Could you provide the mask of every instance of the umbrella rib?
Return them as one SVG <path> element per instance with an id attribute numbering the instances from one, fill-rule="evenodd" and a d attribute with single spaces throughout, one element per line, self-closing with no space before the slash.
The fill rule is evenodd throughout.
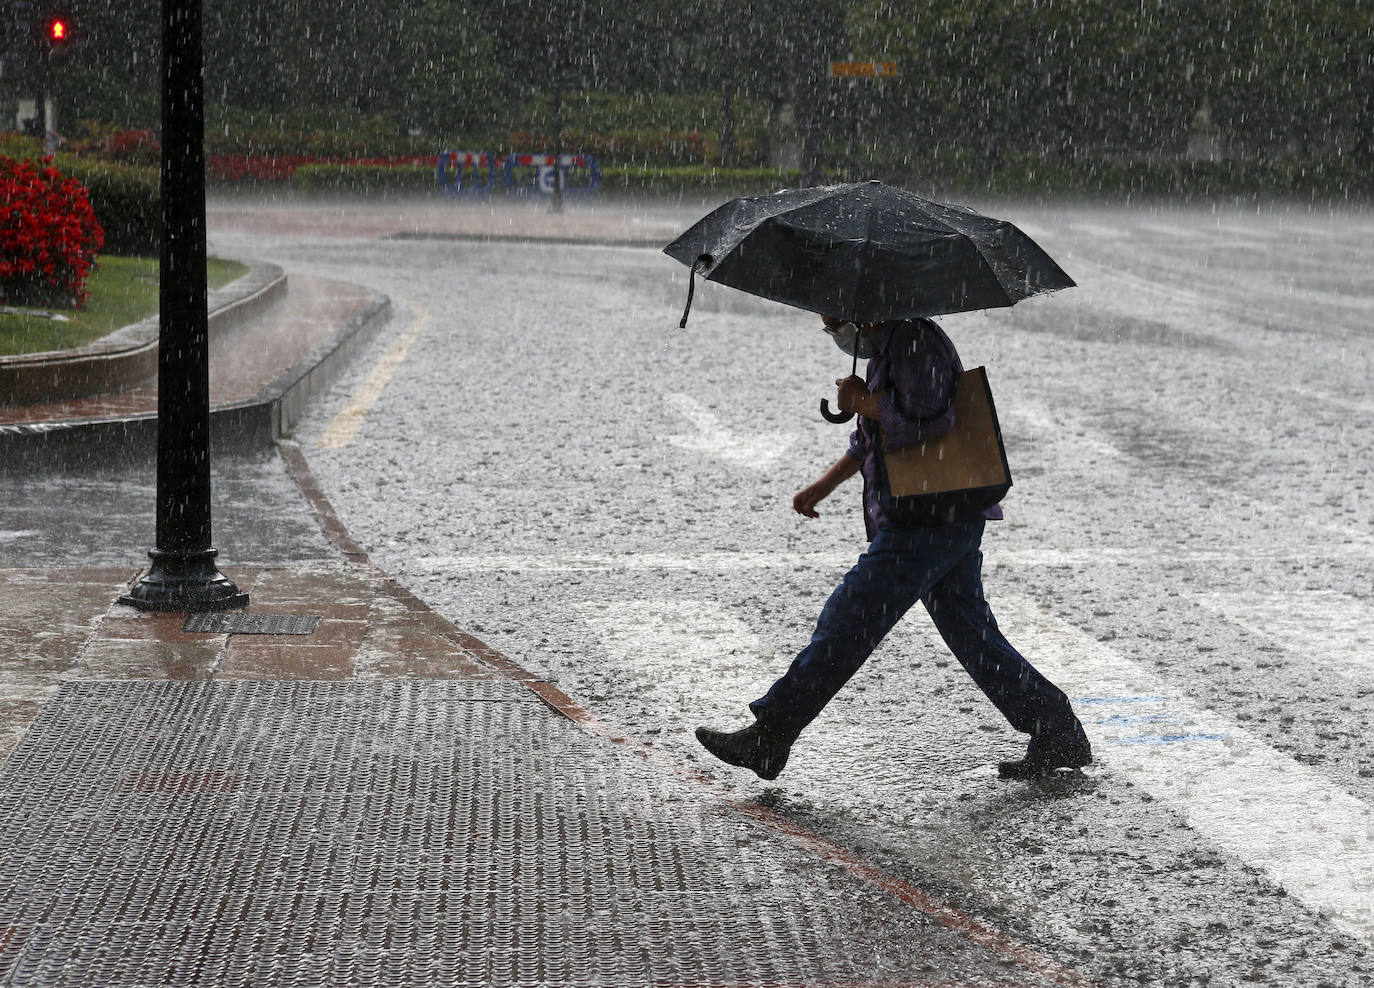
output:
<path id="1" fill-rule="evenodd" d="M 996 268 L 984 252 L 982 246 L 976 238 L 969 237 L 979 258 L 992 274 L 994 283 L 1005 299 L 1007 306 L 1014 306 L 1019 299 L 1013 297 L 1003 284 Z M 1004 222 L 998 226 L 998 231 L 1003 241 L 1007 240 L 1007 231 L 1010 225 Z"/>
<path id="2" fill-rule="evenodd" d="M 859 259 L 866 260 L 863 256 L 873 250 L 876 216 L 876 212 L 871 201 L 867 206 L 864 241 L 859 251 Z M 868 286 L 864 285 L 860 286 L 856 285 L 856 298 L 861 297 L 867 292 Z"/>

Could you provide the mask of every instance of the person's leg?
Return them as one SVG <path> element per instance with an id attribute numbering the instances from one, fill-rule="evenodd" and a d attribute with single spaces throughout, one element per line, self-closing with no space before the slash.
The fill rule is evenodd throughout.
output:
<path id="1" fill-rule="evenodd" d="M 1090 748 L 1066 695 L 1030 664 L 1004 637 L 984 597 L 981 576 L 982 553 L 975 550 L 956 564 L 921 598 L 940 634 L 964 669 L 1016 730 L 1032 736 L 1026 763 L 1004 763 L 1003 774 L 1037 774 L 1042 769 L 1087 764 L 1090 760 Z"/>
<path id="2" fill-rule="evenodd" d="M 897 532 L 881 530 L 871 545 L 833 593 L 821 613 L 809 645 L 798 654 L 785 675 L 775 682 L 767 694 L 749 705 L 761 724 L 779 735 L 794 739 L 817 715 L 852 676 L 901 617 L 962 558 L 976 550 L 982 527 L 980 523 L 948 525 Z"/>
<path id="3" fill-rule="evenodd" d="M 983 594 L 981 574 L 982 554 L 977 550 L 965 557 L 921 598 L 942 638 L 968 674 L 1017 731 L 1033 735 L 1072 725 L 1076 720 L 1066 696 L 1027 661 L 1004 637 Z"/>

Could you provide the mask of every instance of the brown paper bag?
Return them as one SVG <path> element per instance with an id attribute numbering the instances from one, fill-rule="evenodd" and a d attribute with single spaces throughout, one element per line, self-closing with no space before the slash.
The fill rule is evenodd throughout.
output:
<path id="1" fill-rule="evenodd" d="M 1013 484 L 985 368 L 979 367 L 963 372 L 956 385 L 953 430 L 945 436 L 898 449 L 883 450 L 889 489 L 899 511 L 921 511 L 928 507 L 933 516 L 947 515 L 952 511 L 981 509 L 999 501 Z"/>

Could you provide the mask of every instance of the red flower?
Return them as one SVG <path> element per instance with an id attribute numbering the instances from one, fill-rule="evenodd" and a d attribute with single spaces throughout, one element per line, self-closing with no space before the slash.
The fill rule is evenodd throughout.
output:
<path id="1" fill-rule="evenodd" d="M 84 187 L 73 179 L 63 177 L 48 158 L 41 169 L 32 163 L 0 156 L 0 247 L 0 301 L 19 304 L 80 306 L 89 297 L 84 284 L 95 258 L 104 245 L 104 235 Z"/>

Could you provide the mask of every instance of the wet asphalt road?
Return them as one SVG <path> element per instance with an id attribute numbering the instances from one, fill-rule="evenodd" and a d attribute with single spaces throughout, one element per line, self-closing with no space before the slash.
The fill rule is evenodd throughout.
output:
<path id="1" fill-rule="evenodd" d="M 1374 634 L 1366 625 L 1374 583 L 1374 515 L 1367 500 L 1374 449 L 1373 216 L 1288 210 L 1055 210 L 1001 206 L 1077 278 L 1081 288 L 1007 310 L 942 319 L 968 366 L 988 366 L 1017 483 L 984 542 L 986 592 L 1010 639 L 1070 693 L 1095 742 L 1099 762 L 1080 780 L 1041 786 L 998 782 L 992 766 L 1022 746 L 914 611 L 799 743 L 786 773 L 773 785 L 707 761 L 690 734 L 695 724 L 744 725 L 744 704 L 764 690 L 805 640 L 821 603 L 863 545 L 856 480 L 808 522 L 790 512 L 790 497 L 843 452 L 846 430 L 819 420 L 815 403 L 849 367 L 807 315 L 704 284 L 689 329 L 677 329 L 686 272 L 652 249 L 334 239 L 212 231 L 212 249 L 387 291 L 399 311 L 392 325 L 306 420 L 297 437 L 346 526 L 374 558 L 442 613 L 629 733 L 713 771 L 743 798 L 755 798 L 1102 983 L 1353 985 L 1374 983 L 1373 747 L 1365 726 L 1374 710 Z M 335 416 L 397 341 L 409 347 L 355 435 L 333 448 Z"/>

